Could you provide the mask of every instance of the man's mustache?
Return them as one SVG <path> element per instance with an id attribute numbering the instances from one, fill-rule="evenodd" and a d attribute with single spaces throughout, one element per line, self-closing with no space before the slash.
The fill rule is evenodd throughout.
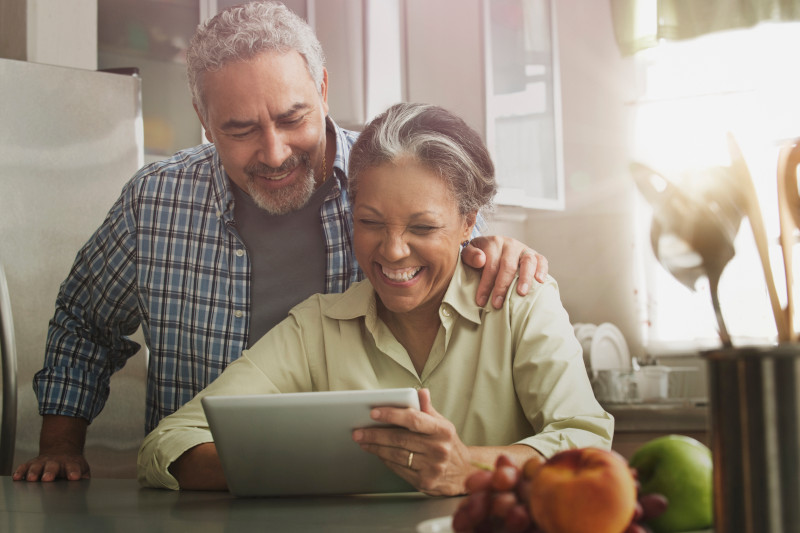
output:
<path id="1" fill-rule="evenodd" d="M 274 167 L 261 163 L 257 163 L 250 165 L 245 168 L 245 172 L 250 176 L 261 175 L 279 174 L 292 169 L 302 163 L 308 166 L 311 158 L 306 154 L 297 155 L 293 154 L 282 163 L 280 167 Z"/>

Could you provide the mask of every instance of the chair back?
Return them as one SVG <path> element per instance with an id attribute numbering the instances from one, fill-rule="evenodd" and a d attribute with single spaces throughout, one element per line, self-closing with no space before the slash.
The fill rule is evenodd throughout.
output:
<path id="1" fill-rule="evenodd" d="M 2 374 L 2 403 L 0 423 L 0 475 L 6 476 L 12 473 L 15 448 L 17 413 L 17 359 L 13 319 L 7 282 L 3 268 L 0 263 L 0 370 Z"/>

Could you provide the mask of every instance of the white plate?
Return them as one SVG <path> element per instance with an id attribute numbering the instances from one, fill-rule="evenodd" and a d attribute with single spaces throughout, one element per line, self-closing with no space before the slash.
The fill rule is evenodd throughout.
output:
<path id="1" fill-rule="evenodd" d="M 573 325 L 575 335 L 582 347 L 583 354 L 583 358 L 587 371 L 591 373 L 591 361 L 590 356 L 592 339 L 597 329 L 597 325 L 586 323 L 577 323 Z"/>
<path id="2" fill-rule="evenodd" d="M 598 326 L 592 338 L 590 353 L 590 366 L 593 372 L 601 370 L 612 370 L 617 369 L 626 370 L 630 370 L 631 366 L 631 358 L 625 338 L 619 329 L 611 323 L 603 323 Z"/>
<path id="3" fill-rule="evenodd" d="M 451 515 L 435 518 L 426 520 L 417 524 L 417 533 L 453 533 L 452 524 L 453 516 Z"/>

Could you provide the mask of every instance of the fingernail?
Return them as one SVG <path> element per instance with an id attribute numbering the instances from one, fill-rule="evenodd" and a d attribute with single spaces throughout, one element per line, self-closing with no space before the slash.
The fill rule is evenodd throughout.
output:
<path id="1" fill-rule="evenodd" d="M 363 437 L 363 432 L 360 430 L 355 430 L 353 433 L 353 437 L 354 441 L 360 441 Z"/>
<path id="2" fill-rule="evenodd" d="M 495 308 L 501 308 L 504 300 L 504 297 L 502 296 L 498 296 L 494 298 L 493 304 Z"/>
<path id="3" fill-rule="evenodd" d="M 519 287 L 519 291 L 523 293 L 527 293 L 529 286 L 527 283 L 522 283 Z"/>

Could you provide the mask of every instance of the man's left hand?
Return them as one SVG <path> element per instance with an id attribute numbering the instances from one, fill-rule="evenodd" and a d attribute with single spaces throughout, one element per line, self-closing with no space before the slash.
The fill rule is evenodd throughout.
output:
<path id="1" fill-rule="evenodd" d="M 515 276 L 519 270 L 519 280 L 517 284 L 517 293 L 522 296 L 526 295 L 533 280 L 544 282 L 548 272 L 548 261 L 544 256 L 515 239 L 498 236 L 479 236 L 462 249 L 462 259 L 464 263 L 474 268 L 483 270 L 476 297 L 476 304 L 483 306 L 491 299 L 493 307 L 498 309 L 502 306 L 509 288 Z"/>

